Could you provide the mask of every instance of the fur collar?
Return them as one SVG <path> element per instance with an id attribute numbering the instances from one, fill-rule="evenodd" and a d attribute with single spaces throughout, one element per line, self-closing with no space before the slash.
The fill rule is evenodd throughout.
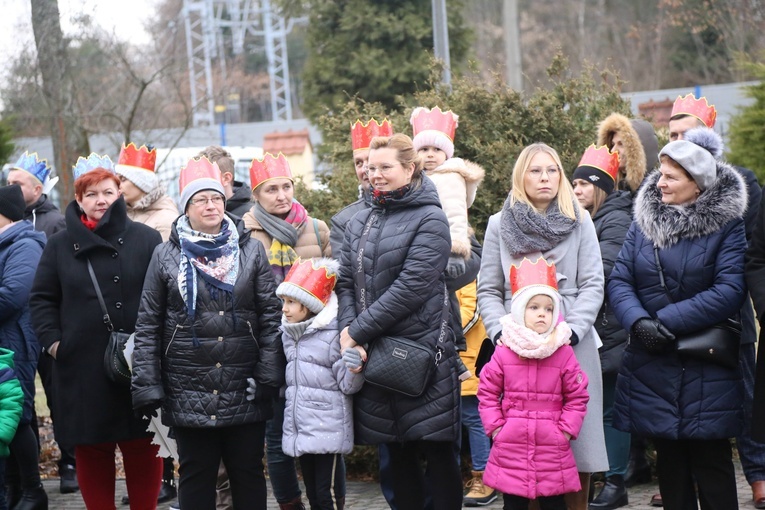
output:
<path id="1" fill-rule="evenodd" d="M 702 193 L 694 203 L 686 206 L 666 205 L 661 202 L 661 192 L 656 185 L 661 175 L 658 170 L 650 173 L 637 195 L 634 215 L 636 223 L 645 236 L 660 248 L 668 248 L 681 240 L 699 238 L 716 232 L 729 222 L 738 218 L 742 218 L 747 206 L 747 196 L 746 185 L 740 174 L 728 164 L 717 161 L 718 177 L 712 186 Z"/>
<path id="2" fill-rule="evenodd" d="M 520 357 L 532 359 L 544 359 L 549 357 L 564 345 L 570 344 L 571 330 L 565 321 L 560 322 L 549 334 L 540 334 L 518 323 L 509 314 L 500 318 L 500 322 L 503 326 L 501 339 L 501 343 L 508 347 Z"/>
<path id="3" fill-rule="evenodd" d="M 147 209 L 164 196 L 165 196 L 165 191 L 164 186 L 160 183 L 159 185 L 149 192 L 147 193 L 132 206 L 128 205 L 128 211 L 135 210 L 143 210 Z"/>
<path id="4" fill-rule="evenodd" d="M 459 158 L 454 157 L 448 159 L 438 167 L 428 172 L 428 175 L 435 173 L 457 172 L 469 183 L 480 183 L 483 179 L 485 175 L 485 170 L 478 164 Z"/>
<path id="5" fill-rule="evenodd" d="M 613 137 L 616 132 L 621 133 L 625 152 L 626 164 L 622 176 L 630 190 L 634 192 L 639 188 L 645 176 L 647 164 L 644 150 L 638 134 L 627 117 L 617 113 L 610 115 L 599 124 L 597 145 L 613 146 Z"/>
<path id="6" fill-rule="evenodd" d="M 339 307 L 336 293 L 333 291 L 327 304 L 315 317 L 308 329 L 313 330 L 322 329 L 330 325 L 333 320 L 337 319 L 338 311 Z"/>

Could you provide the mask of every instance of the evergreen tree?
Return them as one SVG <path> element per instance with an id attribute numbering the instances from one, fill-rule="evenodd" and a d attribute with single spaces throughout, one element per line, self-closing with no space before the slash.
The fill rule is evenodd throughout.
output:
<path id="1" fill-rule="evenodd" d="M 11 123 L 8 118 L 0 118 L 0 167 L 8 161 L 15 149 L 15 146 L 12 141 L 14 136 L 14 131 Z"/>
<path id="2" fill-rule="evenodd" d="M 357 96 L 367 102 L 377 102 L 390 112 L 398 105 L 397 95 L 410 95 L 420 88 L 427 86 L 433 52 L 431 0 L 390 0 L 383 2 L 372 0 L 309 0 L 302 5 L 309 16 L 307 36 L 308 53 L 303 78 L 304 112 L 314 121 L 327 111 L 338 111 L 349 98 Z M 462 14 L 463 0 L 447 1 L 451 63 L 454 68 L 464 60 L 469 44 L 468 32 L 463 23 Z"/>
<path id="3" fill-rule="evenodd" d="M 747 66 L 756 76 L 762 80 L 759 84 L 751 85 L 746 88 L 746 96 L 755 100 L 750 106 L 742 108 L 738 114 L 731 119 L 729 138 L 729 147 L 728 158 L 731 163 L 748 168 L 755 172 L 760 182 L 765 181 L 765 62 L 761 61 L 757 63 L 751 63 Z"/>

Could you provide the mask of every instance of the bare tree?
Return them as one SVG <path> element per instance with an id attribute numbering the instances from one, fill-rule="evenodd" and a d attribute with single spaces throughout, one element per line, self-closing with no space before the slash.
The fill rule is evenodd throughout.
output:
<path id="1" fill-rule="evenodd" d="M 55 167 L 60 178 L 60 190 L 65 201 L 73 197 L 73 186 L 71 168 L 78 156 L 90 153 L 87 134 L 81 123 L 78 113 L 74 83 L 71 75 L 66 44 L 62 34 L 59 18 L 58 0 L 31 0 L 32 23 L 37 52 L 37 59 L 42 79 L 43 94 L 49 108 L 50 116 L 50 129 L 54 152 Z"/>

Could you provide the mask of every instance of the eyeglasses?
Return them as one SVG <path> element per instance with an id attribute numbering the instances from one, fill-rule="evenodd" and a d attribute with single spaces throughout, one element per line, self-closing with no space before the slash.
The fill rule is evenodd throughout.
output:
<path id="1" fill-rule="evenodd" d="M 367 166 L 365 172 L 367 176 L 373 175 L 379 171 L 381 175 L 385 176 L 389 175 L 394 168 L 396 168 L 396 165 L 383 164 L 379 167 L 375 166 Z"/>
<path id="2" fill-rule="evenodd" d="M 217 194 L 209 198 L 205 197 L 201 197 L 195 198 L 190 200 L 189 203 L 194 206 L 202 206 L 206 205 L 208 201 L 213 203 L 214 205 L 218 205 L 223 204 L 224 200 L 223 196 Z"/>
<path id="3" fill-rule="evenodd" d="M 535 167 L 530 168 L 526 171 L 533 177 L 539 179 L 544 173 L 548 173 L 548 178 L 557 176 L 560 170 L 557 166 L 551 166 L 547 168 Z"/>

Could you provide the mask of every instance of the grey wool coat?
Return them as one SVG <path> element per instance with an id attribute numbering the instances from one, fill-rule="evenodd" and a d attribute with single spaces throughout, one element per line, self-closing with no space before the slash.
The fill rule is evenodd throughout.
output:
<path id="1" fill-rule="evenodd" d="M 578 439 L 571 442 L 578 470 L 582 472 L 599 472 L 609 470 L 602 420 L 602 379 L 598 348 L 601 342 L 593 325 L 603 302 L 604 292 L 604 276 L 598 239 L 590 215 L 582 212 L 580 226 L 555 247 L 543 253 L 537 252 L 514 257 L 502 241 L 500 234 L 501 211 L 490 217 L 485 235 L 482 262 L 478 282 L 478 303 L 489 337 L 493 338 L 502 329 L 498 319 L 511 311 L 511 293 L 509 281 L 509 269 L 512 264 L 520 264 L 524 256 L 534 261 L 541 255 L 548 261 L 554 263 L 559 274 L 559 291 L 562 301 L 562 312 L 567 322 L 580 340 L 573 348 L 577 359 L 589 379 L 588 392 L 590 396 L 585 419 Z"/>
<path id="2" fill-rule="evenodd" d="M 342 359 L 337 322 L 338 302 L 334 291 L 327 305 L 314 319 L 300 338 L 295 340 L 286 330 L 282 336 L 284 349 L 287 360 L 286 379 L 287 387 L 283 429 L 282 448 L 285 454 L 296 458 L 305 454 L 349 454 L 354 446 L 353 425 L 353 394 L 360 390 L 364 381 L 363 375 L 351 373 Z"/>

